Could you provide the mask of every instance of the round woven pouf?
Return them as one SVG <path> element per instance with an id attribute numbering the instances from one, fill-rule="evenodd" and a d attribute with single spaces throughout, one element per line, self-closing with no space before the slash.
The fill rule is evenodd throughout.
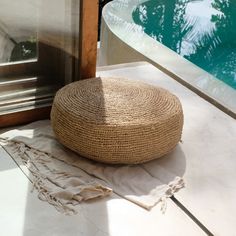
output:
<path id="1" fill-rule="evenodd" d="M 177 144 L 180 140 L 183 126 L 183 114 L 181 104 L 178 98 L 166 90 L 137 81 L 121 78 L 93 78 L 72 83 L 59 90 L 56 95 L 53 104 L 51 112 L 51 122 L 55 135 L 59 141 L 67 147 L 85 157 L 98 161 L 106 163 L 123 164 L 133 164 L 142 163 L 162 156 L 170 152 Z"/>

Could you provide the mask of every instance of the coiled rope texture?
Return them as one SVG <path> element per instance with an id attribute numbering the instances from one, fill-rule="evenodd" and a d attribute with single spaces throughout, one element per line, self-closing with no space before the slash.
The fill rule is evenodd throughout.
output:
<path id="1" fill-rule="evenodd" d="M 183 126 L 183 113 L 181 103 L 177 97 L 164 89 L 133 80 L 122 78 L 93 78 L 72 83 L 59 90 L 56 95 L 53 104 L 51 112 L 51 121 L 53 129 L 58 140 L 67 147 L 83 156 L 100 162 L 118 164 L 136 164 L 146 162 L 164 155 L 170 152 L 177 144 L 180 140 Z"/>

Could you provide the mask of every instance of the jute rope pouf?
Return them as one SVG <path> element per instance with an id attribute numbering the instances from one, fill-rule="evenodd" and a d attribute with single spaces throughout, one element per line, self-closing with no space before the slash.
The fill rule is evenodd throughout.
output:
<path id="1" fill-rule="evenodd" d="M 127 164 L 133 164 L 142 163 L 162 156 L 170 152 L 177 144 L 180 140 L 183 126 L 183 114 L 181 105 L 179 99 L 174 95 L 164 89 L 156 87 L 140 82 L 122 78 L 93 78 L 72 83 L 64 87 L 58 91 L 54 100 L 51 113 L 51 121 L 53 129 L 58 140 L 67 147 L 85 157 L 98 161 L 106 163 Z"/>

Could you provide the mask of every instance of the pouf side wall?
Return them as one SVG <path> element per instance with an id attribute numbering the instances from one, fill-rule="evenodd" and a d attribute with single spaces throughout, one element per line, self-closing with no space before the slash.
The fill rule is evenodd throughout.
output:
<path id="1" fill-rule="evenodd" d="M 105 163 L 118 164 L 136 164 L 146 162 L 150 160 L 158 158 L 172 151 L 181 138 L 181 134 L 179 131 L 180 127 L 183 127 L 183 114 L 176 117 L 170 117 L 168 121 L 165 121 L 165 125 L 155 124 L 146 126 L 134 126 L 122 127 L 122 133 L 119 127 L 111 127 L 104 125 L 99 125 L 85 123 L 68 116 L 60 111 L 55 104 L 52 108 L 51 115 L 52 125 L 56 136 L 60 142 L 74 151 L 84 156 L 94 160 L 98 160 Z"/>

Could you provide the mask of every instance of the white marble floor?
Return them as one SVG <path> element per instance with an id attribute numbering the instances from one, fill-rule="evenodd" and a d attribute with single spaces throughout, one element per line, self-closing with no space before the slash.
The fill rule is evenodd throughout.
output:
<path id="1" fill-rule="evenodd" d="M 110 236 L 142 236 L 147 235 L 152 236 L 161 235 L 165 236 L 186 235 L 206 235 L 185 213 L 170 200 L 168 201 L 168 205 L 166 213 L 162 214 L 159 206 L 155 207 L 151 212 L 147 211 L 125 200 L 120 198 L 114 194 L 111 198 L 103 199 L 98 201 L 82 204 L 81 209 L 77 215 L 73 216 L 66 216 L 56 211 L 55 208 L 48 204 L 39 200 L 36 192 L 31 192 L 32 186 L 28 179 L 5 151 L 0 147 L 0 184 L 1 188 L 0 201 L 0 221 L 1 235 L 14 236 L 39 236 L 44 235 L 53 236 Z"/>
<path id="2" fill-rule="evenodd" d="M 134 62 L 133 67 L 128 67 L 116 66 L 110 67 L 106 72 L 104 67 L 100 73 L 98 70 L 98 76 L 127 76 L 131 78 L 145 81 L 149 83 L 163 87 L 171 91 L 179 97 L 183 106 L 184 112 L 184 121 L 183 142 L 180 146 L 185 157 L 186 163 L 185 171 L 183 175 L 186 182 L 186 188 L 177 193 L 175 197 L 202 223 L 215 235 L 236 235 L 235 229 L 236 215 L 236 206 L 235 202 L 236 196 L 236 124 L 235 120 L 175 81 L 149 64 L 140 64 L 136 67 Z"/>
<path id="3" fill-rule="evenodd" d="M 179 145 L 186 164 L 183 172 L 183 176 L 186 182 L 186 187 L 175 195 L 178 201 L 206 227 L 215 235 L 230 236 L 236 235 L 234 228 L 234 222 L 236 222 L 236 206 L 234 202 L 236 195 L 235 173 L 236 161 L 236 151 L 235 147 L 236 139 L 236 125 L 235 121 L 204 100 L 164 74 L 150 64 L 142 63 L 136 63 L 102 68 L 97 71 L 98 76 L 122 76 L 141 80 L 167 88 L 178 96 L 182 102 L 185 116 L 185 122 L 183 134 L 183 143 Z M 50 205 L 38 199 L 36 192 L 31 193 L 31 183 L 5 151 L 0 148 L 0 184 L 1 188 L 0 201 L 0 235 L 19 236 L 58 235 L 113 236 L 119 235 L 136 236 L 148 236 L 207 235 L 191 217 L 169 198 L 166 214 L 162 214 L 158 205 L 149 212 L 115 195 L 98 201 L 82 204 L 80 212 L 74 216 L 66 216 L 59 213 Z"/>

